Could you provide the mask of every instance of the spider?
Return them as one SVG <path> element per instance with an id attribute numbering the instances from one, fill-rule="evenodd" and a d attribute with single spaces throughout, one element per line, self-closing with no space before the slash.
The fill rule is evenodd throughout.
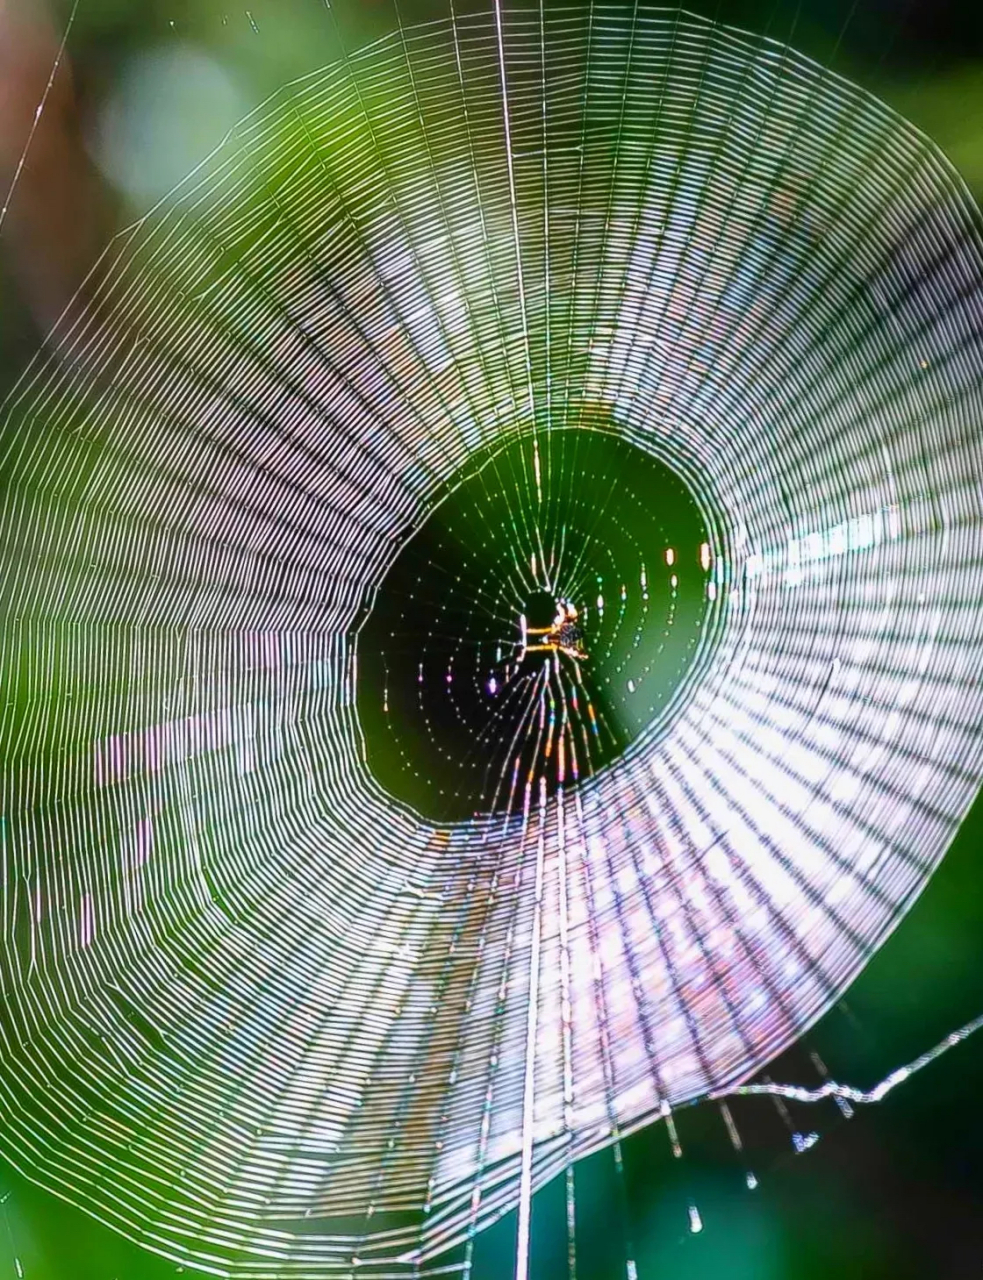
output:
<path id="1" fill-rule="evenodd" d="M 536 628 L 527 628 L 524 616 L 521 621 L 523 640 L 523 657 L 526 652 L 561 652 L 576 661 L 583 661 L 588 656 L 581 647 L 582 633 L 577 622 L 578 615 L 577 610 L 570 602 L 560 599 L 557 603 L 557 611 L 551 626 Z M 529 637 L 544 637 L 538 643 L 529 644 Z"/>

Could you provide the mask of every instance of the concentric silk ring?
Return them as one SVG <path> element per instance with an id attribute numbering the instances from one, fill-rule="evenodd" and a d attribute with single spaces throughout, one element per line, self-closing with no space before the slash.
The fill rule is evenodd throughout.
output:
<path id="1" fill-rule="evenodd" d="M 252 116 L 157 210 L 114 242 L 87 291 L 8 401 L 2 428 L 2 1015 L 0 1148 L 31 1176 L 152 1249 L 238 1276 L 348 1273 L 422 1275 L 439 1252 L 517 1201 L 524 1156 L 532 1186 L 620 1132 L 754 1072 L 828 1008 L 903 914 L 942 856 L 981 779 L 981 221 L 958 178 L 931 143 L 866 94 L 780 45 L 667 9 L 550 11 L 492 13 L 405 30 L 282 92 Z M 492 818 L 436 827 L 390 799 L 365 768 L 353 694 L 364 606 L 441 483 L 500 433 L 570 427 L 599 405 L 621 434 L 695 481 L 720 519 L 713 548 L 721 630 L 710 661 L 662 731 L 517 826 Z"/>

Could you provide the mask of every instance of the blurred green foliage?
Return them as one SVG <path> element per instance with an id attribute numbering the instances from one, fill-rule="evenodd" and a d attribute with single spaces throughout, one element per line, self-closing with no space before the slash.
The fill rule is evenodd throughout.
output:
<path id="1" fill-rule="evenodd" d="M 713 1108 L 696 1108 L 679 1119 L 687 1159 L 673 1163 L 661 1124 L 624 1144 L 628 1198 L 640 1280 L 671 1275 L 674 1280 L 951 1280 L 983 1274 L 983 1110 L 979 1105 L 983 1041 L 958 1048 L 879 1107 L 846 1121 L 829 1105 L 802 1119 L 823 1134 L 815 1150 L 794 1156 L 786 1132 L 763 1101 L 757 1122 L 748 1107 L 741 1114 L 761 1140 L 752 1153 L 762 1185 L 748 1193 Z M 82 0 L 68 47 L 81 142 L 95 155 L 100 121 L 131 78 L 150 65 L 191 49 L 203 74 L 146 100 L 163 116 L 149 132 L 130 139 L 137 152 L 167 144 L 182 169 L 162 168 L 161 181 L 192 165 L 220 141 L 237 111 L 259 103 L 280 87 L 392 29 L 396 19 L 391 0 L 337 0 L 330 12 L 323 0 L 249 0 L 248 8 L 210 0 Z M 977 199 L 983 199 L 983 7 L 978 0 L 800 0 L 695 0 L 687 8 L 783 39 L 874 92 L 934 139 L 957 166 Z M 834 1073 L 868 1084 L 983 1009 L 983 806 L 978 801 L 938 874 L 903 924 L 857 980 L 843 1007 L 830 1013 L 808 1036 Z M 161 1280 L 178 1270 L 37 1189 L 10 1169 L 0 1169 L 0 1280 L 22 1275 L 25 1280 Z M 577 1168 L 579 1280 L 607 1280 L 626 1275 L 611 1153 L 602 1151 Z M 7 254 L 0 265 L 0 387 L 8 389 L 42 337 Z M 565 1276 L 565 1228 L 561 1181 L 541 1192 L 534 1208 L 532 1274 L 539 1280 Z M 511 1214 L 479 1239 L 472 1280 L 505 1280 L 513 1263 L 515 1220 Z M 161 191 L 107 183 L 102 192 L 112 224 L 124 225 Z M 399 9 L 405 23 L 447 13 L 445 0 L 407 0 Z M 772 1068 L 776 1079 L 806 1079 L 805 1057 L 793 1054 Z M 697 1236 L 687 1232 L 687 1201 L 699 1203 L 705 1229 Z M 69 10 L 63 0 L 51 17 L 58 28 Z"/>

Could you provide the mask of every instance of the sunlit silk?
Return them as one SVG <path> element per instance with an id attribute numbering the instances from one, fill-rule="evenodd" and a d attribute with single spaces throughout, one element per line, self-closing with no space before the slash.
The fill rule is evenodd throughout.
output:
<path id="1" fill-rule="evenodd" d="M 143 222 L 121 236 L 4 408 L 0 453 L 0 927 L 0 1150 L 38 1181 L 170 1258 L 253 1280 L 273 1274 L 422 1276 L 466 1264 L 473 1236 L 556 1174 L 650 1120 L 669 1125 L 679 1104 L 737 1089 L 836 1000 L 927 883 L 978 788 L 981 762 L 981 253 L 978 211 L 933 145 L 873 99 L 782 46 L 672 11 L 592 5 L 572 11 L 498 8 L 405 31 L 286 89 L 235 128 L 221 148 Z M 516 581 L 486 659 L 429 667 L 429 647 L 392 683 L 363 682 L 374 603 L 449 485 L 485 451 L 526 443 L 513 486 L 486 476 L 495 514 L 483 593 L 505 592 L 505 565 L 573 598 L 588 659 L 562 685 L 578 733 L 565 734 L 552 652 L 540 655 L 527 731 L 539 749 L 496 770 L 508 802 L 441 819 L 379 772 L 361 697 L 369 690 L 384 720 L 476 680 L 469 697 L 505 700 L 507 651 L 532 584 Z M 580 582 L 550 579 L 556 439 L 589 437 L 599 425 L 627 451 L 659 461 L 687 487 L 705 528 L 691 542 L 667 531 L 612 562 L 615 534 L 580 529 L 589 571 Z M 588 672 L 604 633 L 637 656 L 696 582 L 706 634 L 677 685 L 600 768 L 587 767 L 606 720 Z M 628 710 L 652 689 L 629 660 L 609 691 Z M 595 476 L 571 459 L 564 501 L 588 501 Z M 642 501 L 641 463 L 604 508 Z M 426 571 L 419 580 L 433 618 L 446 595 Z M 441 776 L 432 756 L 414 755 L 423 780 Z"/>

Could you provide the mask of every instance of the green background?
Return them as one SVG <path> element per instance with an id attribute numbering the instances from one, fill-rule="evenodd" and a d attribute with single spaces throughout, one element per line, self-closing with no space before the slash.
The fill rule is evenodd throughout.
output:
<path id="1" fill-rule="evenodd" d="M 808 1277 L 920 1280 L 983 1276 L 983 1041 L 982 1037 L 956 1048 L 881 1104 L 844 1121 L 832 1104 L 791 1110 L 796 1127 L 821 1134 L 813 1150 L 795 1155 L 787 1130 L 769 1100 L 743 1101 L 733 1107 L 761 1186 L 749 1193 L 718 1114 L 711 1107 L 695 1107 L 677 1118 L 685 1159 L 673 1161 L 663 1125 L 655 1126 L 624 1143 L 628 1222 L 623 1223 L 612 1154 L 601 1152 L 576 1170 L 579 1280 L 625 1277 L 625 1227 L 630 1230 L 640 1277 L 804 1280 Z M 221 64 L 235 93 L 194 86 L 159 105 L 159 127 L 140 143 L 157 166 L 160 193 L 218 141 L 235 118 L 281 84 L 336 57 L 339 35 L 350 50 L 395 25 L 391 0 L 338 0 L 336 27 L 321 0 L 254 0 L 249 11 L 203 0 L 81 0 L 52 110 L 42 120 L 0 241 L 0 391 L 10 386 L 41 339 L 57 297 L 75 284 L 99 245 L 151 201 L 154 189 L 124 196 L 101 177 L 89 158 L 94 121 L 129 61 L 143 51 L 193 45 Z M 868 1085 L 983 1010 L 983 804 L 977 803 L 929 888 L 838 1007 L 770 1072 L 778 1080 L 815 1081 L 807 1051 L 818 1050 L 835 1077 Z M 782 38 L 878 94 L 934 138 L 959 168 L 978 200 L 983 199 L 983 7 L 975 0 L 811 0 L 734 4 L 713 0 L 688 8 Z M 26 1280 L 150 1280 L 175 1274 L 174 1264 L 152 1257 L 0 1166 L 0 1280 L 22 1273 Z M 566 1237 L 561 1184 L 541 1192 L 534 1205 L 532 1275 L 547 1280 L 564 1275 Z M 73 161 L 70 217 L 60 224 L 39 196 L 45 155 L 51 161 L 53 130 Z M 510 1275 L 514 1245 L 514 1214 L 479 1238 L 474 1280 Z M 439 0 L 414 0 L 399 9 L 405 23 L 447 11 Z M 688 1201 L 698 1203 L 705 1230 L 688 1234 Z M 56 42 L 69 10 L 63 1 L 49 15 Z M 38 73 L 37 102 L 50 66 L 50 57 Z"/>

